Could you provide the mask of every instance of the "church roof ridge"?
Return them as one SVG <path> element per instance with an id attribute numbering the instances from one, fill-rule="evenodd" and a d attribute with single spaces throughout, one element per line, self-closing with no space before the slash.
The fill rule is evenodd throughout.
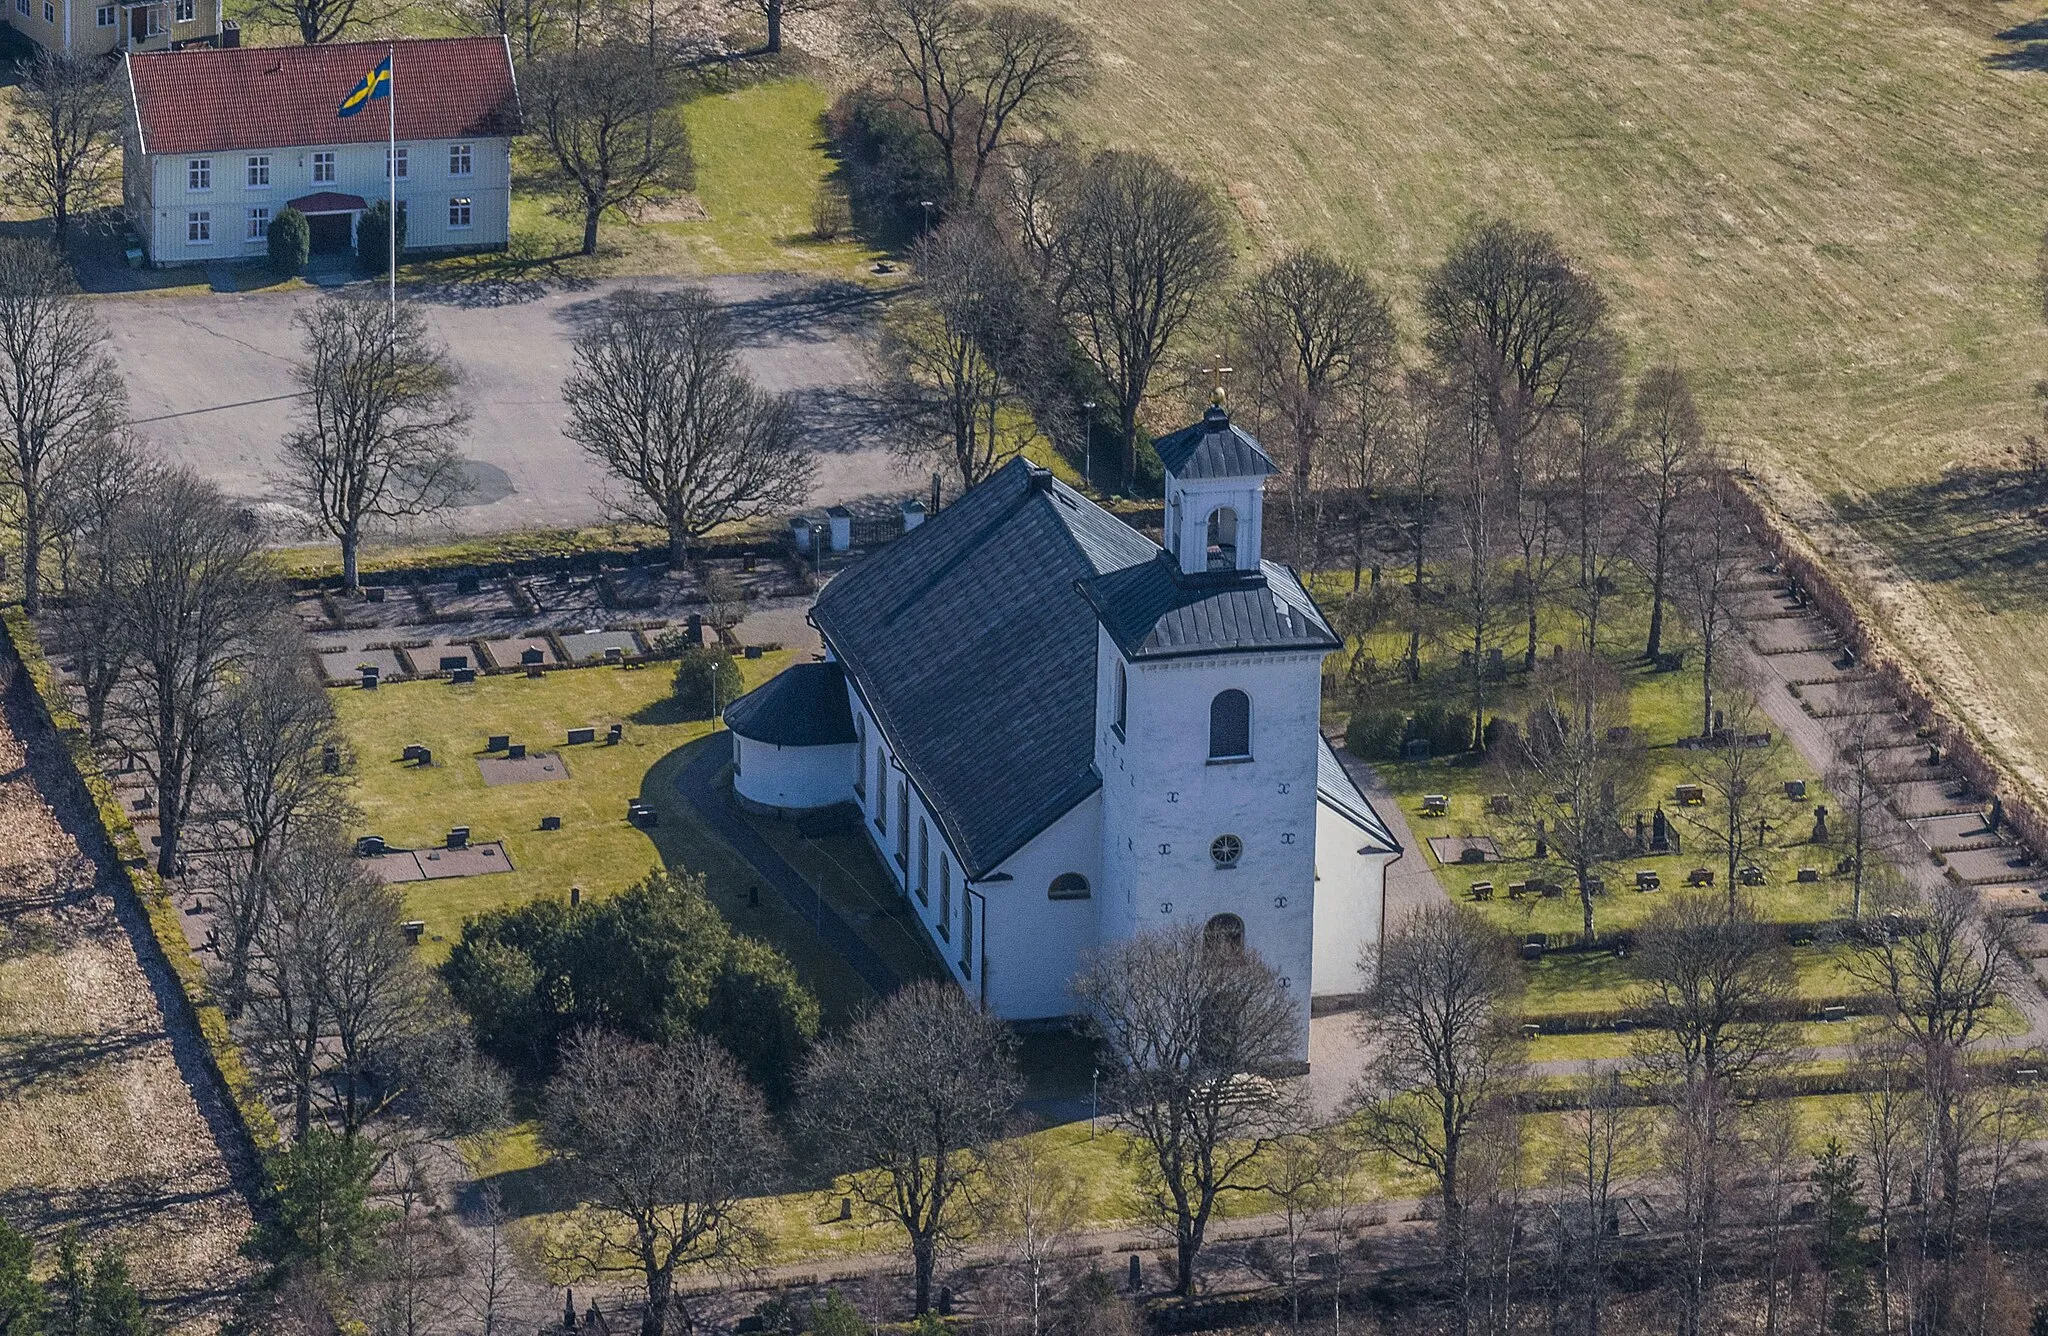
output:
<path id="1" fill-rule="evenodd" d="M 1157 439 L 1153 445 L 1166 472 L 1182 480 L 1199 479 L 1264 477 L 1279 472 L 1276 464 L 1251 433 L 1236 425 L 1222 405 L 1214 405 L 1195 423 Z"/>

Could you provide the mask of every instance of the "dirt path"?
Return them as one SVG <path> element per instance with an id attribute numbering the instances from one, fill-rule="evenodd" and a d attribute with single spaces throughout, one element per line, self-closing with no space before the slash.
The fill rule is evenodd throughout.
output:
<path id="1" fill-rule="evenodd" d="M 237 1250 L 252 1227 L 236 1145 L 199 1053 L 197 1036 L 168 1027 L 160 990 L 172 985 L 144 968 L 132 936 L 146 927 L 116 907 L 107 870 L 90 841 L 82 853 L 80 813 L 65 811 L 53 739 L 28 750 L 21 741 L 33 728 L 22 678 L 7 687 L 0 719 L 0 1215 L 48 1248 L 68 1225 L 80 1228 L 90 1250 L 106 1244 L 122 1251 L 153 1310 L 175 1333 L 216 1331 L 255 1269 Z"/>

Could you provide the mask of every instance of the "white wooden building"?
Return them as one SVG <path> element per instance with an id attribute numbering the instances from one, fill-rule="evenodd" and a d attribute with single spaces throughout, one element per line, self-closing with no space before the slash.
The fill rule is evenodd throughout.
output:
<path id="1" fill-rule="evenodd" d="M 1259 553 L 1265 480 L 1274 464 L 1221 407 L 1157 444 L 1167 474 L 1165 550 L 1040 469 L 1016 460 L 936 516 L 830 582 L 812 612 L 829 657 L 776 678 L 729 708 L 739 797 L 757 807 L 801 812 L 848 801 L 957 982 L 994 1014 L 1020 1022 L 1066 1017 L 1078 1009 L 1070 984 L 1091 951 L 1164 925 L 1199 924 L 1208 940 L 1254 948 L 1298 998 L 1295 1054 L 1306 1062 L 1312 1000 L 1337 1001 L 1364 991 L 1360 952 L 1382 936 L 1386 869 L 1402 850 L 1320 733 L 1320 665 L 1341 643 L 1294 572 Z"/>
<path id="2" fill-rule="evenodd" d="M 162 266 L 265 256 L 269 223 L 288 206 L 307 214 L 316 254 L 348 251 L 361 214 L 391 189 L 386 101 L 374 101 L 350 119 L 337 116 L 338 104 L 389 51 L 393 58 L 397 191 L 409 251 L 499 249 L 509 240 L 510 144 L 518 125 L 517 88 L 505 39 L 492 37 L 140 54 L 127 57 L 131 103 L 123 171 L 126 215 L 151 264 Z"/>

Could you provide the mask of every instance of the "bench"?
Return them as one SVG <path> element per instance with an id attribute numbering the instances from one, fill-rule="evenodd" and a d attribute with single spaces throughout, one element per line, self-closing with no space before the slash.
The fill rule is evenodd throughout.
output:
<path id="1" fill-rule="evenodd" d="M 1469 884 L 1470 895 L 1473 900 L 1483 902 L 1492 901 L 1494 894 L 1494 884 L 1490 881 L 1479 881 Z M 1513 886 L 1510 890 L 1512 895 Z"/>

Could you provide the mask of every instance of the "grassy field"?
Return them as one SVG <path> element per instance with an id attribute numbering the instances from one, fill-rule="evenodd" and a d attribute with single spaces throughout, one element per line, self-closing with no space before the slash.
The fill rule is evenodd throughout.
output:
<path id="1" fill-rule="evenodd" d="M 1506 7 L 1479 0 L 1194 0 L 1173 6 L 1039 0 L 1084 22 L 1100 39 L 1109 68 L 1074 120 L 1091 140 L 1154 149 L 1228 194 L 1249 259 L 1291 242 L 1322 242 L 1363 263 L 1392 290 L 1411 336 L 1418 283 L 1468 216 L 1493 212 L 1552 229 L 1597 272 L 1633 342 L 1636 363 L 1672 358 L 1698 375 L 1713 433 L 1761 474 L 1764 490 L 1860 583 L 1898 637 L 2042 792 L 2048 789 L 2048 715 L 2034 707 L 2048 689 L 2048 581 L 2038 573 L 2040 496 L 2014 483 L 2007 451 L 2040 425 L 2030 390 L 2048 357 L 2033 273 L 2048 208 L 2048 42 L 2039 4 L 1954 0 L 1546 0 Z"/>
<path id="2" fill-rule="evenodd" d="M 424 949 L 435 960 L 447 953 L 465 917 L 486 909 L 566 892 L 575 884 L 593 898 L 615 894 L 660 865 L 705 874 L 712 899 L 740 931 L 763 938 L 784 951 L 819 997 L 829 1023 L 841 1021 L 872 994 L 854 972 L 772 891 L 750 904 L 749 890 L 760 883 L 750 867 L 696 818 L 675 789 L 675 777 L 700 747 L 725 747 L 706 722 L 679 720 L 667 702 L 670 674 L 657 666 L 641 669 L 585 668 L 534 679 L 499 675 L 460 687 L 437 681 L 391 684 L 376 691 L 338 690 L 332 698 L 356 762 L 353 798 L 363 812 L 363 828 L 400 847 L 438 847 L 451 826 L 468 824 L 474 841 L 503 840 L 514 872 L 406 884 L 408 911 L 427 925 Z M 565 781 L 487 786 L 476 761 L 494 732 L 563 757 L 569 776 Z M 622 745 L 562 746 L 568 728 L 625 723 Z M 786 650 L 741 664 L 751 688 L 792 660 Z M 659 810 L 660 824 L 647 831 L 627 824 L 626 804 L 637 797 Z M 398 760 L 404 748 L 416 742 L 431 749 L 436 763 L 425 770 Z M 835 904 L 858 911 L 853 887 L 832 887 Z M 562 816 L 561 831 L 540 831 L 542 815 Z"/>

